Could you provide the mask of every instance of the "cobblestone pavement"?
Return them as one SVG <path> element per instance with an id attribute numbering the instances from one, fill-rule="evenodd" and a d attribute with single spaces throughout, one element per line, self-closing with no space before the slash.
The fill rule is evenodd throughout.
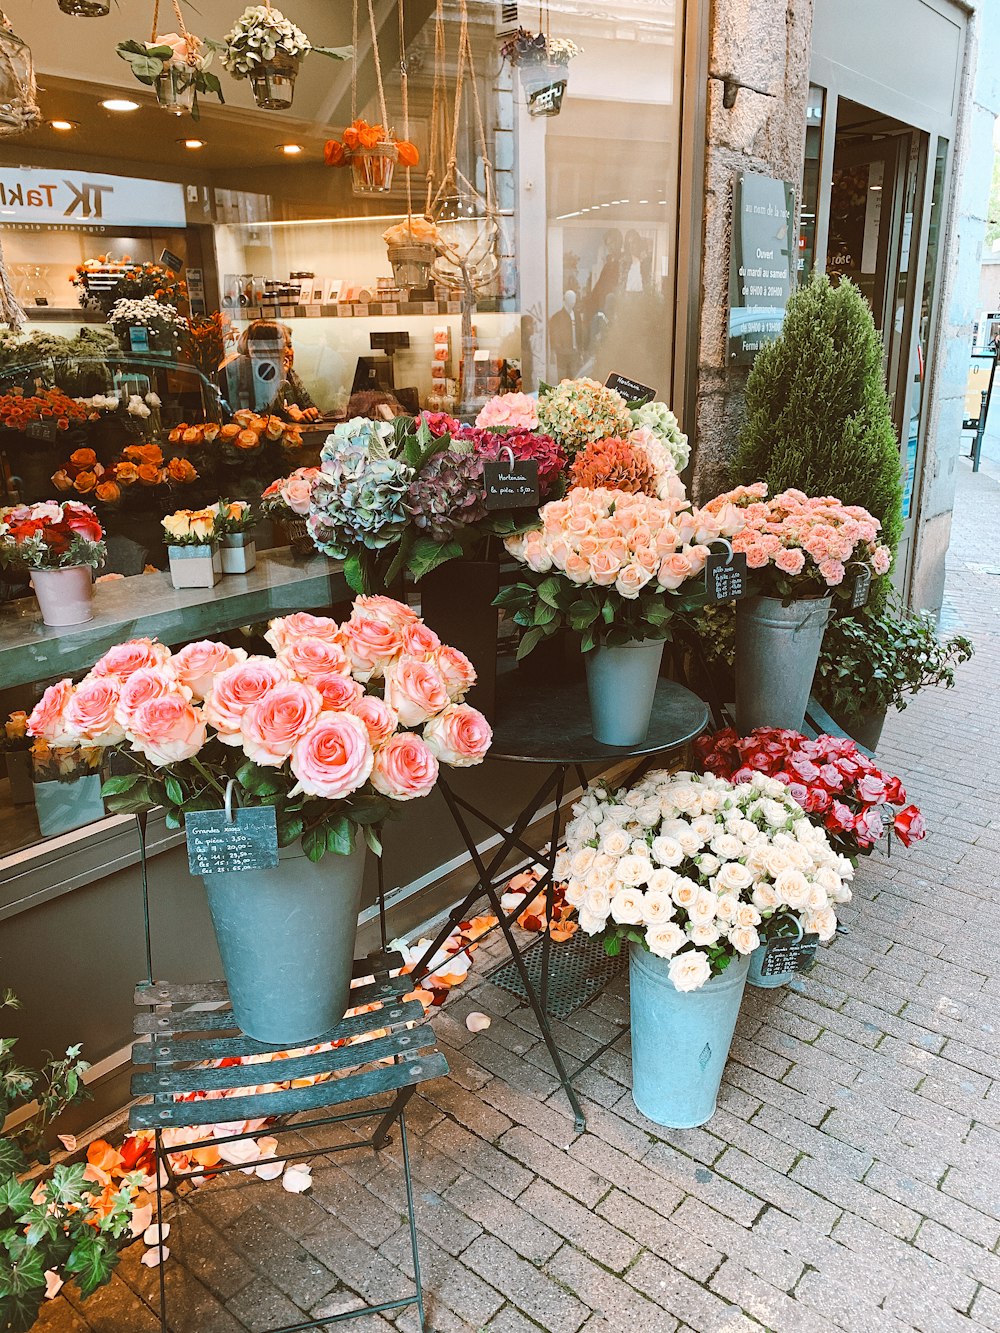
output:
<path id="1" fill-rule="evenodd" d="M 530 1017 L 482 977 L 455 996 L 434 1019 L 452 1074 L 423 1088 L 410 1117 L 429 1326 L 438 1333 L 578 1333 L 779 1330 L 783 1333 L 1000 1330 L 1000 868 L 998 689 L 1000 685 L 1000 483 L 961 464 L 960 501 L 949 568 L 947 624 L 974 632 L 979 651 L 953 691 L 930 691 L 890 722 L 880 755 L 901 774 L 932 825 L 927 842 L 862 866 L 848 935 L 823 953 L 813 974 L 780 991 L 748 992 L 716 1116 L 703 1130 L 660 1131 L 633 1109 L 625 1038 L 578 1081 L 588 1113 L 588 1131 L 578 1136 Z M 358 1300 L 403 1294 L 410 1264 L 397 1149 L 316 1160 L 312 1194 L 296 1196 L 237 1174 L 199 1191 L 171 1234 L 167 1272 L 178 1333 L 240 1333 L 347 1309 Z M 143 1333 L 158 1327 L 149 1306 L 158 1278 L 139 1264 L 141 1248 L 128 1251 L 112 1284 L 82 1306 L 72 1295 L 49 1304 L 39 1327 L 52 1333 Z M 628 1022 L 620 986 L 556 1028 L 566 1055 L 584 1058 Z M 463 1023 L 471 1008 L 492 1014 L 490 1030 L 472 1036 Z M 392 1327 L 369 1316 L 345 1327 L 365 1333 Z M 397 1320 L 404 1331 L 416 1327 L 412 1312 Z"/>

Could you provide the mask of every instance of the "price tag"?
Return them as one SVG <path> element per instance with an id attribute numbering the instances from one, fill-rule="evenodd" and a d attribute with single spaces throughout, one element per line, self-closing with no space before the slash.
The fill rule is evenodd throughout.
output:
<path id="1" fill-rule="evenodd" d="M 184 265 L 183 259 L 165 247 L 161 252 L 159 260 L 161 265 L 176 274 L 180 273 Z"/>
<path id="2" fill-rule="evenodd" d="M 806 971 L 814 964 L 819 940 L 818 934 L 804 934 L 800 940 L 776 938 L 767 941 L 765 954 L 760 969 L 762 976 L 773 976 L 798 971 Z"/>
<path id="3" fill-rule="evenodd" d="M 484 477 L 486 489 L 486 509 L 491 510 L 525 507 L 537 507 L 540 499 L 538 465 L 537 460 L 525 460 L 502 459 L 486 461 L 484 465 Z"/>
<path id="4" fill-rule="evenodd" d="M 707 596 L 710 603 L 728 602 L 741 598 L 746 594 L 748 571 L 746 554 L 734 552 L 726 541 L 726 551 L 710 552 L 706 560 L 705 571 L 705 584 Z"/>
<path id="5" fill-rule="evenodd" d="M 275 809 L 268 806 L 191 812 L 185 816 L 189 870 L 192 875 L 227 873 L 273 868 L 279 864 Z"/>
<path id="6" fill-rule="evenodd" d="M 865 606 L 868 600 L 872 578 L 872 570 L 866 565 L 859 565 L 850 601 L 850 609 L 855 610 Z"/>
<path id="7" fill-rule="evenodd" d="M 28 437 L 50 442 L 54 441 L 57 437 L 57 427 L 54 422 L 40 421 L 28 423 L 24 428 L 24 432 Z"/>
<path id="8" fill-rule="evenodd" d="M 656 390 L 628 378 L 615 373 L 610 375 L 606 382 L 606 387 L 617 392 L 631 405 L 642 405 L 656 398 Z"/>

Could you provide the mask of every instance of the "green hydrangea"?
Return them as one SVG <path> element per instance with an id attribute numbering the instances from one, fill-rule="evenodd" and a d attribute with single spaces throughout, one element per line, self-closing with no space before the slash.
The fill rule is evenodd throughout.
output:
<path id="1" fill-rule="evenodd" d="M 542 389 L 538 395 L 537 414 L 539 431 L 551 436 L 571 455 L 589 443 L 605 438 L 626 436 L 632 428 L 632 421 L 627 405 L 621 395 L 592 379 L 563 380 L 559 385 Z"/>
<path id="2" fill-rule="evenodd" d="M 687 465 L 690 455 L 690 447 L 687 436 L 682 432 L 677 418 L 665 403 L 658 401 L 653 401 L 632 410 L 631 417 L 634 427 L 648 427 L 669 451 L 673 459 L 676 469 L 679 473 Z"/>

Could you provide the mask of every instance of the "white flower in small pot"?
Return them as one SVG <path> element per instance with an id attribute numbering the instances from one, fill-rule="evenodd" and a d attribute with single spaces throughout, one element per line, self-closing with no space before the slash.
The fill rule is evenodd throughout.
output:
<path id="1" fill-rule="evenodd" d="M 124 350 L 132 353 L 159 352 L 172 355 L 176 353 L 188 328 L 188 322 L 173 305 L 161 302 L 151 295 L 139 299 L 123 298 L 115 303 L 109 313 L 108 322 Z"/>
<path id="2" fill-rule="evenodd" d="M 104 563 L 106 552 L 103 529 L 94 511 L 87 506 L 74 501 L 47 501 L 34 504 L 0 508 L 0 568 L 12 567 L 29 570 L 44 623 L 55 627 L 81 624 L 93 619 L 93 570 Z"/>
<path id="3" fill-rule="evenodd" d="M 267 4 L 248 7 L 226 36 L 223 62 L 228 71 L 237 79 L 249 78 L 257 105 L 263 109 L 284 110 L 292 105 L 296 77 L 302 60 L 311 50 L 339 61 L 353 57 L 353 47 L 335 48 L 314 46 L 304 32 L 286 18 L 281 12 Z"/>
<path id="4" fill-rule="evenodd" d="M 222 573 L 219 524 L 220 517 L 216 506 L 198 510 L 179 510 L 163 519 L 162 524 L 166 537 L 172 585 L 177 589 L 214 587 Z"/>
<path id="5" fill-rule="evenodd" d="M 533 34 L 522 28 L 502 49 L 502 53 L 518 70 L 530 116 L 553 116 L 559 114 L 568 79 L 568 67 L 571 60 L 582 54 L 582 49 L 569 39 L 549 37 L 544 33 Z"/>
<path id="6" fill-rule="evenodd" d="M 225 50 L 221 43 L 201 39 L 184 30 L 179 34 L 154 35 L 150 42 L 131 40 L 119 43 L 116 48 L 118 55 L 130 64 L 135 77 L 140 83 L 155 88 L 158 103 L 162 109 L 178 116 L 188 113 L 197 121 L 200 117 L 198 94 L 214 94 L 222 104 L 224 100 L 220 79 L 208 70 L 217 51 Z"/>
<path id="7" fill-rule="evenodd" d="M 224 574 L 247 574 L 256 566 L 256 552 L 255 535 L 256 517 L 249 502 L 220 500 L 215 507 L 218 514 L 218 528 L 221 538 L 222 569 Z"/>

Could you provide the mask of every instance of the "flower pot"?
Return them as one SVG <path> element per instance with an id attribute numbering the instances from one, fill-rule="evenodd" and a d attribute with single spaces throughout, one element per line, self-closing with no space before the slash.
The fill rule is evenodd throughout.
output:
<path id="1" fill-rule="evenodd" d="M 29 750 L 15 750 L 7 752 L 5 760 L 11 800 L 13 805 L 28 805 L 34 803 L 31 756 Z"/>
<path id="2" fill-rule="evenodd" d="M 693 991 L 679 992 L 668 977 L 669 960 L 654 955 L 633 943 L 630 947 L 630 1009 L 633 1073 L 633 1101 L 642 1114 L 657 1124 L 678 1129 L 698 1127 L 710 1120 L 716 1109 L 717 1096 L 735 1028 L 749 968 L 748 958 L 732 959 L 724 972 Z"/>
<path id="3" fill-rule="evenodd" d="M 105 818 L 105 810 L 101 795 L 102 775 L 98 772 L 67 781 L 43 781 L 34 783 L 34 798 L 39 829 L 43 836 L 50 837 L 78 828 Z"/>
<path id="4" fill-rule="evenodd" d="M 285 520 L 285 525 L 289 542 L 293 555 L 302 558 L 317 554 L 317 549 L 309 533 L 306 519 L 296 517 Z"/>
<path id="5" fill-rule="evenodd" d="M 352 187 L 355 195 L 372 195 L 386 192 L 391 189 L 395 163 L 398 159 L 398 148 L 394 142 L 387 141 L 370 148 L 359 148 L 350 152 L 349 157 L 352 174 Z"/>
<path id="6" fill-rule="evenodd" d="M 518 65 L 517 68 L 529 115 L 533 117 L 545 117 L 559 115 L 568 79 L 568 66 L 541 62 L 541 64 Z"/>
<path id="7" fill-rule="evenodd" d="M 223 534 L 221 548 L 222 570 L 223 574 L 246 574 L 256 567 L 256 551 L 255 532 L 252 528 L 242 532 Z"/>
<path id="8" fill-rule="evenodd" d="M 31 582 L 37 599 L 44 624 L 52 626 L 71 626 L 86 623 L 94 618 L 92 569 L 85 564 L 55 569 L 39 569 L 31 571 Z"/>
<path id="9" fill-rule="evenodd" d="M 279 51 L 271 60 L 261 61 L 249 74 L 253 95 L 257 105 L 262 109 L 285 110 L 292 105 L 296 78 L 301 64 L 301 57 L 287 55 Z"/>
<path id="10" fill-rule="evenodd" d="M 98 17 L 107 16 L 110 11 L 110 0 L 58 0 L 59 9 L 66 14 L 83 17 Z"/>
<path id="11" fill-rule="evenodd" d="M 387 255 L 393 270 L 394 278 L 397 285 L 406 289 L 426 287 L 430 280 L 432 266 L 437 254 L 434 245 L 427 243 L 402 246 L 387 246 Z"/>
<path id="12" fill-rule="evenodd" d="M 628 747 L 641 744 L 647 734 L 664 646 L 663 640 L 642 640 L 615 647 L 597 647 L 584 654 L 593 736 L 604 745 Z"/>
<path id="13" fill-rule="evenodd" d="M 759 727 L 775 727 L 801 731 L 825 629 L 830 617 L 831 599 L 827 597 L 798 599 L 786 604 L 776 598 L 755 595 L 737 602 L 736 631 L 736 728 L 742 736 Z"/>
<path id="14" fill-rule="evenodd" d="M 887 708 L 867 709 L 856 715 L 830 712 L 837 724 L 857 743 L 874 754 L 878 746 L 887 716 Z"/>
<path id="15" fill-rule="evenodd" d="M 172 584 L 175 589 L 198 588 L 210 588 L 215 586 L 222 574 L 222 557 L 218 543 L 207 545 L 168 546 L 169 565 Z"/>
<path id="16" fill-rule="evenodd" d="M 500 589 L 500 567 L 498 562 L 452 560 L 425 575 L 416 585 L 420 596 L 421 614 L 426 624 L 446 643 L 460 650 L 470 659 L 477 672 L 477 682 L 466 697 L 466 702 L 480 711 L 492 722 L 495 717 L 499 611 L 492 603 Z"/>
<path id="17" fill-rule="evenodd" d="M 280 865 L 273 869 L 204 875 L 203 879 L 236 1021 L 243 1031 L 260 1042 L 292 1048 L 320 1038 L 339 1022 L 348 1008 L 366 848 L 363 837 L 356 831 L 354 851 L 346 857 L 328 853 L 319 863 L 310 862 L 299 845 L 279 850 Z"/>
<path id="18" fill-rule="evenodd" d="M 195 93 L 195 84 L 193 74 L 189 69 L 176 65 L 172 65 L 155 80 L 155 89 L 157 101 L 160 108 L 176 116 L 191 114 L 193 110 Z"/>

